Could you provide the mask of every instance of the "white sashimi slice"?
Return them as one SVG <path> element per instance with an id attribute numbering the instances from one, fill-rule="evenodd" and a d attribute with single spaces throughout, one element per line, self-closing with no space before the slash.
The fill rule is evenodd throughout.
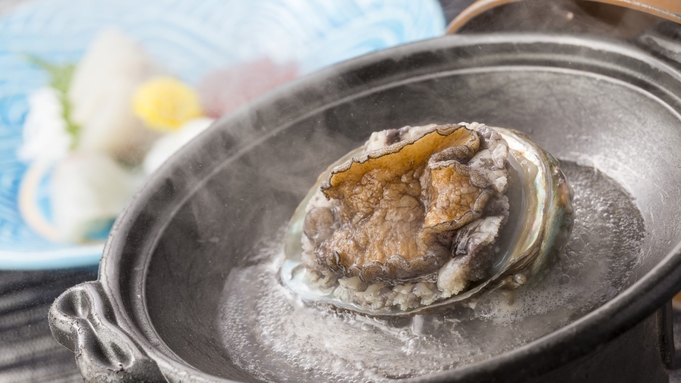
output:
<path id="1" fill-rule="evenodd" d="M 96 114 L 92 115 L 87 124 L 82 125 L 82 129 L 79 138 L 80 142 L 78 148 L 83 150 L 103 152 L 124 163 L 133 165 L 140 163 L 158 135 L 153 131 L 146 128 L 139 118 L 132 114 L 131 97 L 138 84 L 130 78 L 120 78 L 118 82 L 107 85 L 107 98 L 100 103 Z"/>
<path id="2" fill-rule="evenodd" d="M 138 85 L 160 71 L 141 48 L 118 31 L 110 29 L 104 31 L 97 37 L 76 67 L 68 92 L 68 99 L 72 106 L 72 120 L 81 127 L 79 149 L 104 151 L 121 162 L 134 165 L 139 163 L 157 135 L 145 128 L 141 120 L 134 116 L 131 104 L 132 95 Z"/>
<path id="3" fill-rule="evenodd" d="M 65 158 L 56 165 L 52 177 L 52 202 L 55 225 L 58 231 L 60 240 L 81 242 L 89 240 L 92 233 L 106 228 L 122 210 L 129 199 L 141 184 L 142 177 L 124 168 L 111 158 L 105 154 L 93 152 L 75 152 Z"/>

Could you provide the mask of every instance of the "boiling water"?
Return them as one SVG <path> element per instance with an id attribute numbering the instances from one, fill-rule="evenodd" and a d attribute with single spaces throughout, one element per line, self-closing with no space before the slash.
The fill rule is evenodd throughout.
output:
<path id="1" fill-rule="evenodd" d="M 346 382 L 378 382 L 439 372 L 488 358 L 530 342 L 575 320 L 611 299 L 625 286 L 625 282 L 640 254 L 640 247 L 645 232 L 642 217 L 629 195 L 613 181 L 594 169 L 563 161 L 562 167 L 574 191 L 575 224 L 566 252 L 547 276 L 533 290 L 520 290 L 509 296 L 495 290 L 483 296 L 474 306 L 458 306 L 444 313 L 386 320 L 347 313 L 340 313 L 328 308 L 307 307 L 279 285 L 276 278 L 282 251 L 281 238 L 274 238 L 259 251 L 260 261 L 251 266 L 233 270 L 226 283 L 220 321 L 222 335 L 233 361 L 247 372 L 264 381 L 299 382 L 337 381 Z"/>

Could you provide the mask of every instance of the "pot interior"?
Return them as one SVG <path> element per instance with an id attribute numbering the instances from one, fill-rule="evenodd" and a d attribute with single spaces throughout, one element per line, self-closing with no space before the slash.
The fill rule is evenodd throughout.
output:
<path id="1" fill-rule="evenodd" d="M 154 246 L 129 245 L 126 250 L 147 261 L 142 304 L 130 304 L 140 325 L 152 331 L 146 334 L 169 358 L 180 359 L 206 374 L 241 381 L 259 381 L 257 377 L 235 365 L 219 332 L 224 320 L 221 311 L 225 283 L 232 270 L 256 262 L 262 242 L 276 237 L 320 172 L 328 165 L 347 152 L 363 143 L 373 131 L 410 125 L 475 121 L 524 131 L 560 160 L 569 161 L 606 174 L 631 195 L 645 225 L 636 229 L 641 239 L 635 261 L 623 281 L 625 288 L 641 278 L 681 241 L 676 217 L 681 216 L 681 156 L 676 155 L 681 143 L 681 105 L 672 95 L 680 85 L 637 49 L 626 50 L 608 42 L 575 39 L 511 37 L 497 38 L 448 38 L 429 41 L 366 57 L 311 76 L 223 120 L 174 158 L 150 184 L 149 214 L 160 207 L 166 219 L 161 227 L 145 239 Z"/>

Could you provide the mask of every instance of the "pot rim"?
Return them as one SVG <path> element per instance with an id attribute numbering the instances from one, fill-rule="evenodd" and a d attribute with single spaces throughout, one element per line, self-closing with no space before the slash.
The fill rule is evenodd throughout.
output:
<path id="1" fill-rule="evenodd" d="M 681 242 L 654 267 L 643 277 L 608 302 L 572 323 L 522 346 L 488 359 L 455 369 L 414 379 L 427 379 L 431 381 L 478 381 L 491 379 L 502 371 L 514 372 L 508 375 L 512 382 L 539 375 L 587 354 L 622 334 L 667 302 L 681 287 Z M 638 47 L 615 40 L 593 36 L 555 35 L 524 33 L 503 34 L 490 34 L 446 36 L 404 45 L 359 57 L 319 71 L 292 82 L 219 119 L 215 124 L 223 126 L 234 125 L 236 121 L 249 117 L 249 112 L 266 108 L 275 101 L 290 94 L 358 70 L 372 63 L 404 57 L 428 50 L 442 50 L 482 44 L 555 44 L 584 47 L 585 40 L 591 49 L 627 56 L 645 63 L 681 84 L 681 74 L 671 65 Z M 111 303 L 118 324 L 135 339 L 135 343 L 165 371 L 172 371 L 192 381 L 211 382 L 232 382 L 226 379 L 200 371 L 176 356 L 177 361 L 168 356 L 169 348 L 155 331 L 146 309 L 145 293 L 135 307 L 148 316 L 142 320 L 145 327 L 144 332 L 121 303 L 119 263 L 126 239 L 135 221 L 145 209 L 146 201 L 153 196 L 171 169 L 181 165 L 185 154 L 201 148 L 209 140 L 214 129 L 208 129 L 167 161 L 145 184 L 117 219 L 106 244 L 100 266 L 98 280 Z M 256 140 L 243 147 L 237 147 L 224 162 L 215 166 L 214 172 L 260 141 Z M 143 254 L 145 275 L 156 242 L 163 232 L 165 226 L 159 229 L 147 254 Z M 185 198 L 172 209 L 177 210 L 201 184 L 211 177 L 212 172 L 205 175 L 202 181 L 186 192 Z M 347 100 L 346 95 L 310 111 L 305 116 Z M 149 330 L 166 349 L 164 353 L 147 338 Z M 278 131 L 291 126 L 304 116 L 299 115 L 296 120 L 272 129 Z M 349 97 L 358 97 L 367 91 L 352 92 Z M 381 89 L 380 85 L 370 87 L 370 91 Z M 568 343 L 579 346 L 564 347 Z M 408 78 L 421 77 L 417 74 Z M 141 283 L 147 283 L 143 277 Z"/>

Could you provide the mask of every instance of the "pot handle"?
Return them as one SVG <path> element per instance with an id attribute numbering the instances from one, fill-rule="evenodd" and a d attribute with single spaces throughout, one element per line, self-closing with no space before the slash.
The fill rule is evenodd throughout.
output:
<path id="1" fill-rule="evenodd" d="M 75 353 L 77 365 L 86 382 L 107 382 L 111 381 L 122 382 L 167 382 L 156 363 L 148 357 L 116 323 L 111 306 L 98 281 L 84 283 L 71 288 L 58 297 L 51 307 L 48 316 L 50 328 L 54 338 L 61 344 Z"/>
<path id="2" fill-rule="evenodd" d="M 589 0 L 592 1 L 616 5 L 644 12 L 679 23 L 681 23 L 681 1 L 675 0 L 638 0 L 634 1 L 630 0 Z M 522 0 L 478 0 L 464 10 L 449 23 L 446 34 L 453 34 L 475 17 L 493 8 L 506 4 L 520 1 Z"/>

